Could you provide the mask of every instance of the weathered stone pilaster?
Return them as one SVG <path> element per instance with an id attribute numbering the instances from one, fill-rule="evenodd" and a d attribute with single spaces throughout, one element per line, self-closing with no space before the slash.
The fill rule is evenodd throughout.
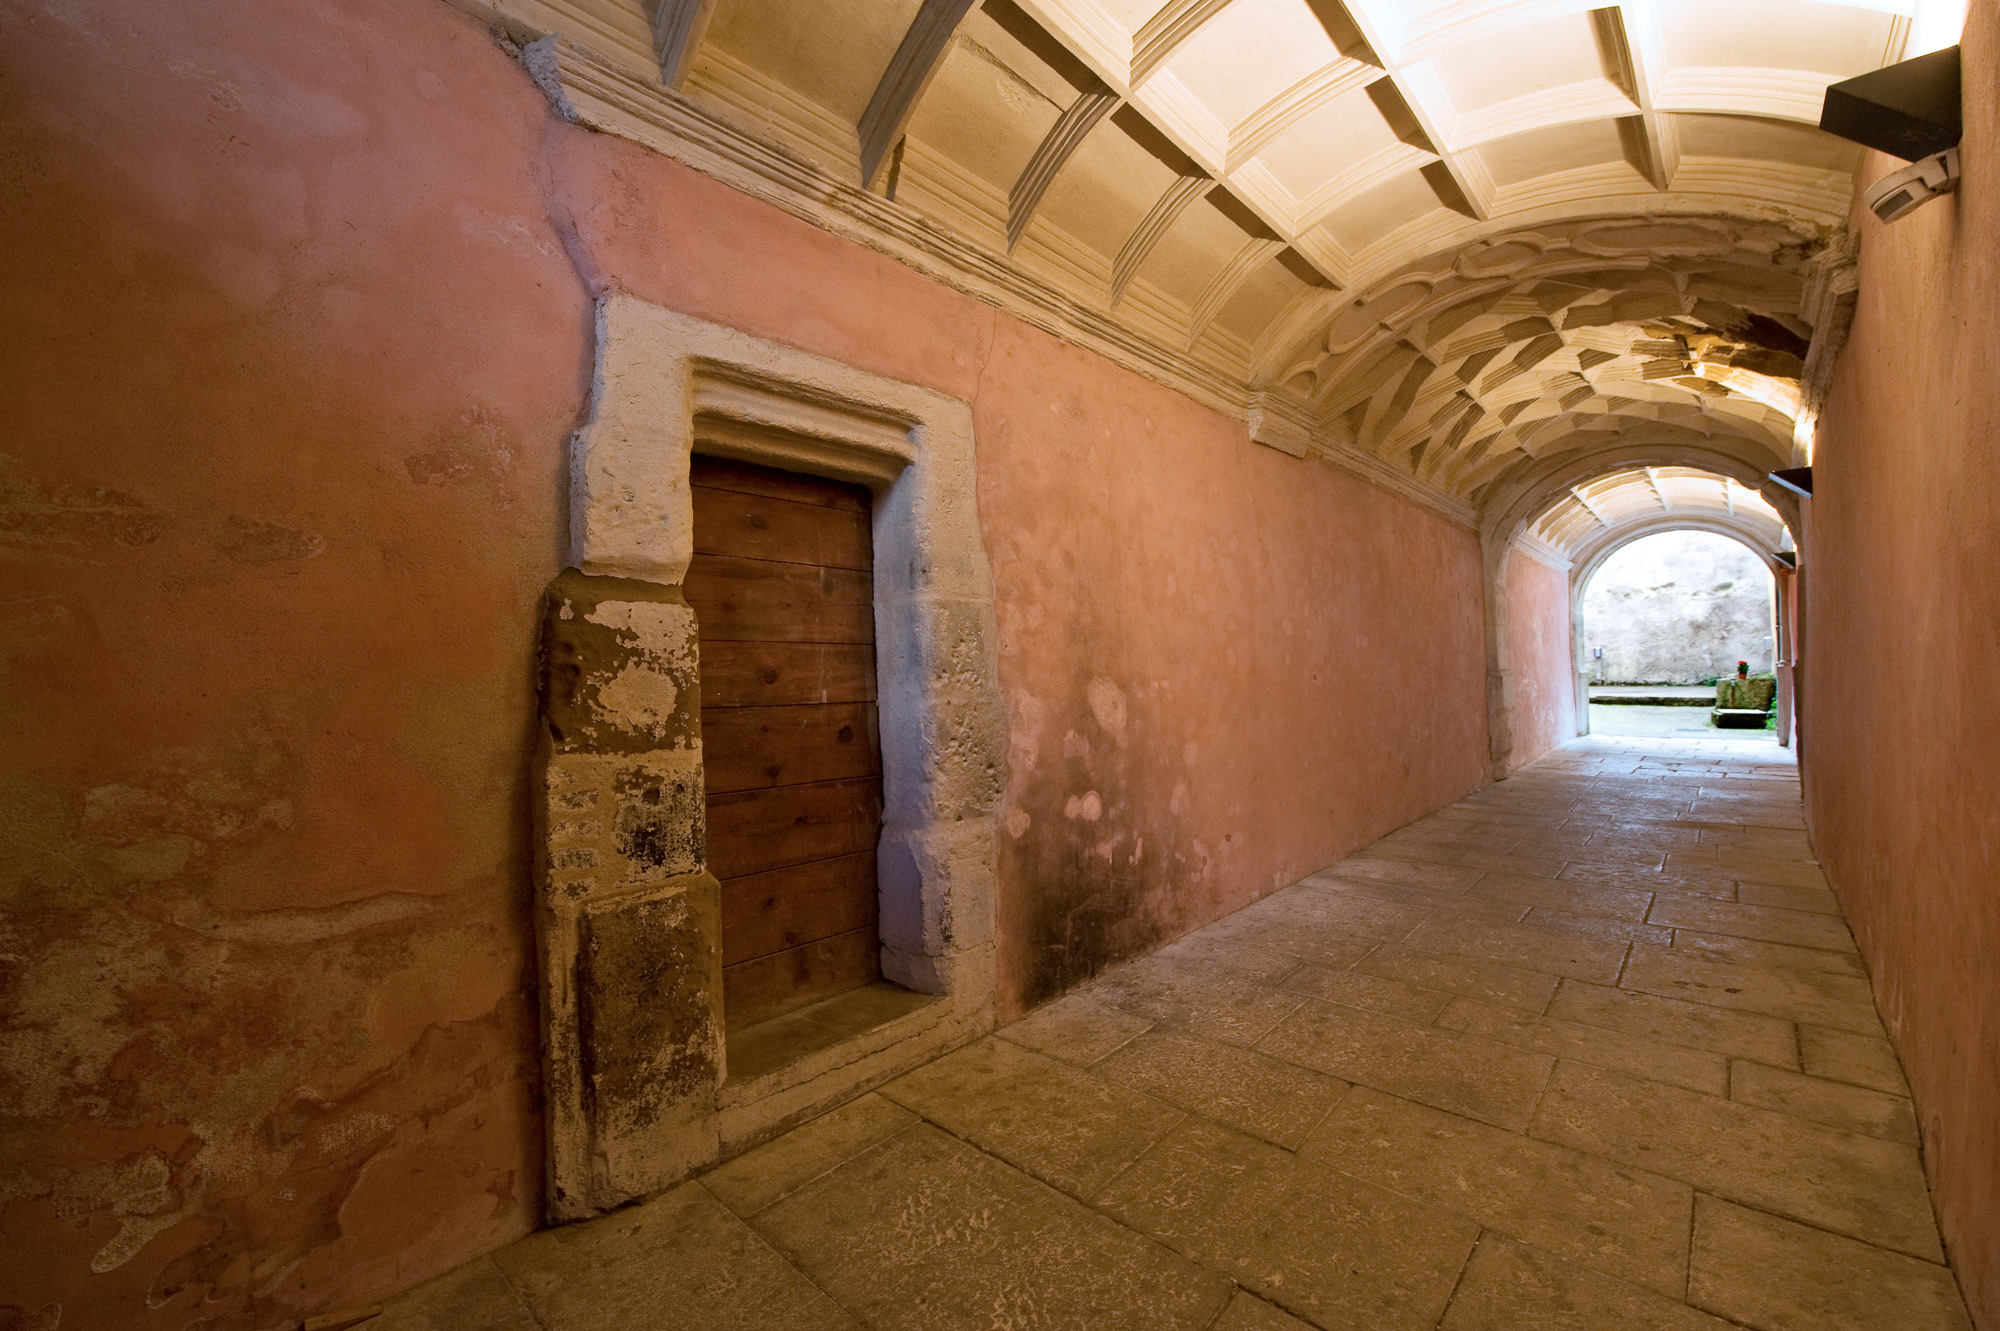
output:
<path id="1" fill-rule="evenodd" d="M 538 766 L 538 872 L 550 1198 L 553 1219 L 582 1217 L 676 1182 L 717 1154 L 716 1094 L 723 1077 L 719 886 L 704 865 L 704 797 L 694 616 L 675 586 L 568 571 L 556 580 L 545 598 L 542 645 L 542 734 Z"/>

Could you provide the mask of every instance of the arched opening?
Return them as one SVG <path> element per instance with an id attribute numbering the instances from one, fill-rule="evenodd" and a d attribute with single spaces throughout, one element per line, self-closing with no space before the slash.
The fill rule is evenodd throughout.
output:
<path id="1" fill-rule="evenodd" d="M 1792 587 L 1795 505 L 1754 468 L 1710 448 L 1653 447 L 1637 441 L 1596 460 L 1554 461 L 1517 485 L 1483 526 L 1489 630 L 1489 690 L 1496 778 L 1591 727 L 1590 688 L 1598 682 L 1583 613 L 1583 594 L 1597 570 L 1621 548 L 1651 535 L 1674 531 L 1707 533 L 1731 539 L 1762 563 L 1773 581 L 1767 661 L 1776 679 L 1774 711 L 1780 744 L 1791 742 Z"/>
<path id="2" fill-rule="evenodd" d="M 1578 639 L 1588 731 L 1605 734 L 1693 737 L 1716 733 L 1717 682 L 1743 672 L 1752 683 L 1744 691 L 1760 702 L 1766 692 L 1754 682 L 1769 680 L 1768 694 L 1775 703 L 1777 651 L 1775 581 L 1764 555 L 1735 534 L 1697 528 L 1650 530 L 1618 544 L 1576 577 Z"/>

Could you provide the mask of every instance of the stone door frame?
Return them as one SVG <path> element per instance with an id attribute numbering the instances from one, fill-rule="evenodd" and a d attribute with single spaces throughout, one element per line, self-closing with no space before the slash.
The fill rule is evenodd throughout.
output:
<path id="1" fill-rule="evenodd" d="M 590 420 L 571 443 L 569 573 L 552 588 L 544 627 L 544 718 L 537 845 L 551 1216 L 577 1219 L 672 1185 L 697 1170 L 993 1028 L 994 812 L 1001 793 L 1003 751 L 991 576 L 978 520 L 971 406 L 963 401 L 617 293 L 597 304 L 597 361 Z M 721 1026 L 719 888 L 705 866 L 695 623 L 679 593 L 693 550 L 690 456 L 696 451 L 862 484 L 873 492 L 874 593 L 884 809 L 878 864 L 882 975 L 937 1002 L 750 1080 L 729 1078 Z"/>

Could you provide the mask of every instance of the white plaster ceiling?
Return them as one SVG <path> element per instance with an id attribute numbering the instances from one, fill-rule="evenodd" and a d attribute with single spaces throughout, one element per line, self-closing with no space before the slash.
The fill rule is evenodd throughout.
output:
<path id="1" fill-rule="evenodd" d="M 1418 485 L 1474 505 L 1551 455 L 1640 438 L 1717 450 L 1755 471 L 1788 465 L 1798 427 L 1801 367 L 1815 330 L 1804 302 L 1820 249 L 1845 218 L 1860 150 L 1815 128 L 1825 85 L 1903 58 L 1916 0 L 1636 0 L 1596 6 L 1568 0 L 1040 0 L 484 0 L 497 9 L 605 50 L 838 175 L 867 185 L 1202 368 L 1282 405 L 1327 447 L 1366 453 Z"/>

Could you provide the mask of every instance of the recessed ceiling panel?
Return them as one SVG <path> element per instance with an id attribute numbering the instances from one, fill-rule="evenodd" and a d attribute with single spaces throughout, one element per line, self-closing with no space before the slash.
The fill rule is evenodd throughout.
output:
<path id="1" fill-rule="evenodd" d="M 1140 276 L 1192 307 L 1206 289 L 1210 281 L 1231 262 L 1251 239 L 1238 223 L 1211 202 L 1199 199 L 1181 215 L 1140 270 Z"/>
<path id="2" fill-rule="evenodd" d="M 1259 159 L 1295 197 L 1304 200 L 1328 180 L 1345 175 L 1356 167 L 1400 146 L 1398 137 L 1365 89 L 1356 89 L 1311 112 L 1259 153 Z"/>
<path id="3" fill-rule="evenodd" d="M 1683 152 L 1689 155 L 1781 161 L 1834 171 L 1851 171 L 1863 149 L 1813 126 L 1754 117 L 1692 114 L 1675 117 Z"/>
<path id="4" fill-rule="evenodd" d="M 1236 124 L 1307 75 L 1337 62 L 1339 53 L 1303 0 L 1236 0 L 1179 47 L 1165 67 L 1224 125 Z"/>
<path id="5" fill-rule="evenodd" d="M 1437 193 L 1417 170 L 1409 170 L 1342 203 L 1327 218 L 1325 228 L 1342 248 L 1352 254 L 1403 226 L 1441 208 Z"/>
<path id="6" fill-rule="evenodd" d="M 1661 6 L 1666 63 L 1671 68 L 1702 67 L 1788 69 L 1844 77 L 1874 69 L 1895 56 L 1888 48 L 1896 15 L 1858 6 L 1815 3 L 1809 0 L 1678 0 Z"/>
<path id="7" fill-rule="evenodd" d="M 1253 342 L 1307 286 L 1280 261 L 1275 258 L 1260 267 L 1247 279 L 1217 317 L 1216 323 L 1246 342 Z"/>
<path id="8" fill-rule="evenodd" d="M 707 41 L 852 124 L 858 123 L 893 55 L 920 7 L 920 0 L 871 0 L 865 5 L 835 6 L 800 4 L 793 0 L 722 0 L 709 27 Z"/>
<path id="9" fill-rule="evenodd" d="M 908 132 L 996 188 L 1004 198 L 1062 110 L 1018 73 L 996 61 L 989 49 L 962 40 L 954 44 L 910 124 Z"/>
<path id="10" fill-rule="evenodd" d="M 1607 79 L 1607 71 L 1590 15 L 1579 13 L 1482 35 L 1479 39 L 1442 50 L 1423 62 L 1446 90 L 1453 111 L 1461 115 L 1565 85 Z"/>
<path id="11" fill-rule="evenodd" d="M 1144 216 L 1177 178 L 1173 171 L 1107 120 L 1096 126 L 1076 150 L 1045 194 L 1037 214 L 1037 226 L 1046 220 L 1105 256 L 1115 256 Z"/>
<path id="12" fill-rule="evenodd" d="M 1520 133 L 1484 144 L 1477 150 L 1496 186 L 1503 188 L 1563 170 L 1623 160 L 1625 149 L 1616 120 L 1596 119 Z"/>

